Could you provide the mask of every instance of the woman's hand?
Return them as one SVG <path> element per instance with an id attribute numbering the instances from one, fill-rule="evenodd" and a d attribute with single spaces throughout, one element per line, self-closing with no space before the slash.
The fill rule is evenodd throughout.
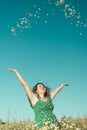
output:
<path id="1" fill-rule="evenodd" d="M 69 86 L 69 84 L 59 84 L 64 87 L 65 86 Z"/>
<path id="2" fill-rule="evenodd" d="M 62 88 L 66 86 L 69 86 L 69 84 L 63 83 L 59 85 L 61 89 Z"/>
<path id="3" fill-rule="evenodd" d="M 16 73 L 17 73 L 17 70 L 15 69 L 9 68 L 8 70 L 13 72 Z"/>

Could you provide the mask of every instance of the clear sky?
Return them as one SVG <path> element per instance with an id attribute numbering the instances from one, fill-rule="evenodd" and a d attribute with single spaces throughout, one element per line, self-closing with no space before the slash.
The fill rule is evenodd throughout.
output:
<path id="1" fill-rule="evenodd" d="M 67 83 L 71 85 L 64 88 L 58 94 L 53 101 L 54 105 L 54 112 L 58 119 L 63 115 L 75 117 L 80 116 L 82 117 L 87 116 L 87 56 L 87 10 L 86 12 L 87 6 L 87 0 L 64 0 L 39 0 L 41 1 L 35 0 L 1 0 L 0 3 L 0 119 L 4 120 L 16 118 L 19 120 L 30 118 L 31 120 L 34 119 L 34 114 L 32 109 L 28 101 L 24 90 L 18 81 L 16 75 L 8 71 L 8 68 L 15 68 L 19 71 L 31 88 L 38 82 L 42 82 L 50 87 L 52 91 L 62 83 Z"/>

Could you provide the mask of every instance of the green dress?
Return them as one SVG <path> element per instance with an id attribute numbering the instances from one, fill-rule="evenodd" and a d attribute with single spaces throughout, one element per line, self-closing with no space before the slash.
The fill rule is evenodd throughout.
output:
<path id="1" fill-rule="evenodd" d="M 33 106 L 31 107 L 34 109 L 35 117 L 35 123 L 38 127 L 42 127 L 46 122 L 49 123 L 53 123 L 57 122 L 56 116 L 54 115 L 52 111 L 53 111 L 54 105 L 53 106 L 52 101 L 50 97 L 51 96 L 47 96 L 47 100 L 45 102 L 39 99 L 38 98 L 38 102 Z"/>

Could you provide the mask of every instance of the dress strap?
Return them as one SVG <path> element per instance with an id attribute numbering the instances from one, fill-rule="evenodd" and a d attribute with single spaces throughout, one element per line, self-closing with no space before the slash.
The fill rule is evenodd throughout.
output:
<path id="1" fill-rule="evenodd" d="M 51 95 L 47 96 L 48 100 L 52 101 L 50 96 Z"/>

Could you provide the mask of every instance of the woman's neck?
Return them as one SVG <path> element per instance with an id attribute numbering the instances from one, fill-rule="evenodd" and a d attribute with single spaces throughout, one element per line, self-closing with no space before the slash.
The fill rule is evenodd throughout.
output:
<path id="1" fill-rule="evenodd" d="M 44 94 L 39 94 L 39 96 L 42 100 L 43 99 L 45 98 Z"/>
<path id="2" fill-rule="evenodd" d="M 39 98 L 43 101 L 46 101 L 48 99 L 43 95 L 45 94 L 39 94 Z"/>

